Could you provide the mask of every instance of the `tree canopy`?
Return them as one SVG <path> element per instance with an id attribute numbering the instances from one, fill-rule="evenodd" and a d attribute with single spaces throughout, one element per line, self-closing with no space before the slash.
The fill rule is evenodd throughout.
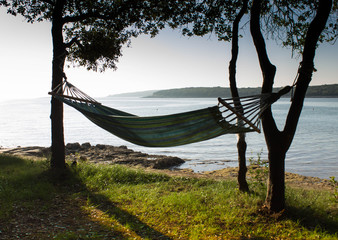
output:
<path id="1" fill-rule="evenodd" d="M 261 17 L 262 31 L 266 37 L 274 40 L 283 47 L 289 47 L 297 53 L 301 53 L 303 49 L 305 36 L 309 26 L 316 13 L 318 6 L 318 0 L 274 0 L 272 1 L 262 1 L 262 8 Z M 190 11 L 185 11 L 186 15 L 182 18 L 179 18 L 175 25 L 181 25 L 183 34 L 189 36 L 203 36 L 212 33 L 216 35 L 219 40 L 230 41 L 232 38 L 232 24 L 240 10 L 244 0 L 228 1 L 206 0 L 204 1 L 198 1 Z M 338 1 L 334 0 L 332 9 L 329 17 L 328 22 L 320 36 L 319 43 L 325 42 L 336 43 L 338 36 Z M 245 29 L 250 19 L 246 18 L 242 25 L 241 29 Z M 249 3 L 249 11 L 252 4 L 252 0 Z"/>
<path id="2" fill-rule="evenodd" d="M 266 46 L 265 40 L 269 38 L 273 39 L 283 47 L 289 47 L 302 58 L 296 80 L 290 79 L 290 83 L 295 89 L 294 97 L 285 122 L 284 130 L 279 130 L 274 120 L 271 108 L 266 109 L 261 115 L 265 138 L 269 152 L 269 176 L 266 206 L 274 212 L 283 210 L 285 206 L 285 184 L 284 180 L 285 168 L 285 157 L 294 137 L 306 93 L 314 70 L 314 59 L 317 46 L 322 42 L 335 42 L 337 38 L 337 0 L 303 0 L 299 1 L 293 0 L 274 0 L 270 1 L 262 0 L 250 0 L 249 5 L 250 18 L 249 23 L 250 31 L 262 73 L 262 93 L 272 93 L 277 68 L 271 63 Z M 234 34 L 230 31 L 241 8 L 245 1 L 227 1 L 208 0 L 199 1 L 192 13 L 181 23 L 185 25 L 182 32 L 189 36 L 196 35 L 200 36 L 210 33 L 215 33 L 219 40 L 232 41 L 237 37 L 238 31 Z M 239 46 L 233 46 L 233 56 Z M 236 71 L 233 65 L 233 76 Z"/>
<path id="3" fill-rule="evenodd" d="M 136 37 L 140 34 L 145 33 L 155 36 L 159 30 L 163 28 L 170 19 L 174 19 L 189 8 L 194 1 L 161 0 L 120 0 L 116 1 L 106 0 L 27 0 L 23 1 L 15 0 L 0 0 L 0 6 L 6 7 L 8 12 L 13 15 L 21 15 L 26 18 L 28 22 L 32 23 L 42 21 L 51 21 L 51 26 L 53 49 L 52 78 L 52 90 L 60 85 L 65 77 L 64 68 L 66 59 L 71 62 L 74 66 L 83 66 L 90 70 L 98 71 L 103 71 L 108 68 L 116 68 L 116 63 L 122 54 L 122 46 L 129 43 L 132 37 Z M 65 154 L 63 122 L 63 106 L 61 102 L 56 99 L 52 98 L 51 103 L 51 116 L 52 144 L 51 149 L 52 153 L 51 164 L 52 169 L 65 169 Z"/>
<path id="4" fill-rule="evenodd" d="M 85 66 L 88 70 L 103 71 L 108 68 L 116 68 L 116 63 L 122 54 L 122 46 L 129 43 L 132 37 L 136 37 L 143 32 L 154 36 L 168 24 L 171 28 L 181 27 L 183 33 L 189 36 L 196 35 L 200 36 L 210 33 L 216 33 L 219 40 L 229 41 L 233 39 L 232 25 L 242 6 L 244 1 L 197 0 L 193 1 L 163 0 L 120 0 L 116 1 L 104 0 L 27 0 L 23 1 L 15 0 L 0 0 L 0 6 L 6 7 L 9 13 L 15 15 L 20 14 L 32 23 L 45 20 L 52 22 L 53 52 L 53 65 L 52 90 L 61 83 L 64 77 L 63 71 L 66 58 L 76 66 Z M 283 46 L 288 47 L 300 54 L 302 58 L 297 78 L 294 97 L 283 130 L 278 129 L 270 109 L 266 109 L 262 114 L 262 123 L 269 152 L 269 181 L 267 199 L 267 206 L 273 211 L 283 210 L 285 203 L 285 184 L 284 186 L 285 157 L 295 134 L 304 99 L 314 70 L 314 59 L 317 45 L 322 42 L 336 42 L 338 23 L 337 0 L 250 0 L 249 4 L 250 18 L 250 30 L 259 61 L 263 79 L 262 88 L 262 93 L 270 93 L 273 89 L 276 68 L 270 61 L 266 47 L 265 38 L 273 38 Z M 64 154 L 63 119 L 63 104 L 52 98 L 52 166 L 65 167 Z"/>
<path id="5" fill-rule="evenodd" d="M 302 0 L 298 1 L 294 0 L 275 0 L 273 1 L 265 1 L 264 4 L 262 14 L 262 31 L 266 33 L 267 37 L 272 38 L 285 47 L 291 47 L 292 51 L 299 53 L 303 51 L 306 35 L 311 22 L 315 16 L 319 5 L 319 0 Z M 334 0 L 332 9 L 327 23 L 323 31 L 321 32 L 319 40 L 320 43 L 327 42 L 333 43 L 338 39 L 338 1 Z"/>
<path id="6" fill-rule="evenodd" d="M 92 0 L 83 1 L 77 0 L 40 0 L 20 1 L 0 0 L 0 6 L 6 7 L 8 12 L 13 15 L 21 15 L 26 18 L 27 22 L 31 23 L 43 21 L 52 21 L 56 19 L 55 13 L 59 11 L 59 15 L 60 22 L 64 36 L 64 45 L 67 50 L 67 60 L 71 62 L 75 66 L 85 66 L 88 70 L 103 71 L 108 68 L 115 69 L 118 58 L 122 56 L 122 46 L 129 43 L 132 37 L 136 37 L 142 33 L 150 34 L 154 37 L 160 29 L 164 28 L 167 20 L 175 15 L 179 14 L 188 7 L 191 1 L 182 1 L 126 0 L 116 1 L 104 0 L 100 1 Z"/>

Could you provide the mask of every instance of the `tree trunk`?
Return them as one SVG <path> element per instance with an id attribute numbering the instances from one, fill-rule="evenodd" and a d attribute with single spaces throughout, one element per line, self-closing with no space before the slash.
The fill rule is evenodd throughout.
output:
<path id="1" fill-rule="evenodd" d="M 236 17 L 233 24 L 232 35 L 232 47 L 231 54 L 232 52 L 232 57 L 229 64 L 229 78 L 231 93 L 233 98 L 239 97 L 238 89 L 236 83 L 236 67 L 238 55 L 238 39 L 239 23 L 241 19 L 247 10 L 248 0 L 244 0 L 243 5 L 239 13 Z M 246 180 L 247 167 L 246 164 L 246 151 L 247 145 L 245 139 L 245 133 L 238 133 L 238 141 L 237 143 L 239 168 L 238 173 L 238 183 L 240 191 L 248 192 L 249 190 L 248 184 Z M 239 100 L 235 101 L 235 105 L 238 110 L 243 108 Z"/>
<path id="2" fill-rule="evenodd" d="M 244 192 L 248 192 L 249 190 L 248 184 L 246 180 L 247 167 L 246 164 L 246 153 L 247 145 L 245 139 L 245 135 L 244 133 L 240 133 L 239 135 L 238 133 L 238 140 L 237 144 L 238 154 L 239 167 L 237 181 L 238 179 L 239 190 Z"/>
<path id="3" fill-rule="evenodd" d="M 281 136 L 281 132 L 278 130 L 271 111 L 271 107 L 267 108 L 262 115 L 262 124 L 265 138 L 268 150 L 269 170 L 268 187 L 266 201 L 266 205 L 272 212 L 278 212 L 284 209 L 285 205 L 285 194 L 284 177 L 285 171 L 284 166 L 285 156 L 282 152 L 281 143 L 279 143 Z M 265 41 L 260 30 L 260 26 L 261 0 L 254 0 L 252 5 L 250 27 L 251 33 L 256 49 L 263 77 L 262 93 L 271 93 L 272 91 L 274 79 L 276 71 L 276 67 L 270 62 L 266 49 Z"/>
<path id="4" fill-rule="evenodd" d="M 300 70 L 294 97 L 286 121 L 284 130 L 280 132 L 277 127 L 270 108 L 265 111 L 262 117 L 262 122 L 265 138 L 269 153 L 269 171 L 268 186 L 266 200 L 266 205 L 271 212 L 279 212 L 285 209 L 285 157 L 294 137 L 299 118 L 301 113 L 306 92 L 309 84 L 311 80 L 314 67 L 314 59 L 316 47 L 321 33 L 324 29 L 332 6 L 332 0 L 320 0 L 316 16 L 309 27 L 305 40 L 302 65 Z M 263 83 L 262 92 L 267 93 L 272 92 L 273 85 L 276 68 L 270 62 L 266 51 L 265 42 L 260 30 L 260 24 L 261 0 L 254 0 L 251 11 L 251 18 L 250 25 L 251 33 L 256 49 L 258 55 L 259 61 L 263 76 Z"/>
<path id="5" fill-rule="evenodd" d="M 61 0 L 56 2 L 56 5 L 53 13 L 52 28 L 53 50 L 52 83 L 52 90 L 61 83 L 63 79 L 64 74 L 63 70 L 65 61 L 66 53 L 65 46 L 63 40 L 63 36 L 62 29 L 63 25 L 62 12 L 65 1 Z M 63 127 L 63 106 L 62 102 L 52 97 L 51 102 L 51 132 L 52 136 L 51 153 L 52 151 L 51 160 L 51 168 L 55 170 L 56 169 L 62 169 L 66 168 L 65 159 L 64 128 Z"/>
<path id="6" fill-rule="evenodd" d="M 285 155 L 286 151 L 274 149 L 270 149 L 268 154 L 269 160 L 269 170 L 267 190 L 267 194 L 265 204 L 268 209 L 274 212 L 281 212 L 285 207 Z"/>

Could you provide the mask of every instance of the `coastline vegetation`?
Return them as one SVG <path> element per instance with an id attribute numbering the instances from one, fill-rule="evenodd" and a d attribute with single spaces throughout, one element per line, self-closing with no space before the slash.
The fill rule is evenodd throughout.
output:
<path id="1" fill-rule="evenodd" d="M 208 98 L 227 97 L 231 97 L 230 88 L 218 87 L 191 87 L 189 88 L 183 88 L 154 91 L 151 95 L 145 97 L 149 98 Z M 307 89 L 306 97 L 334 97 L 334 98 L 338 97 L 338 84 L 330 84 L 328 85 L 309 86 L 308 91 Z M 247 87 L 249 88 L 239 88 L 238 90 L 240 96 L 245 96 L 256 95 L 261 93 L 261 87 L 251 87 L 253 88 Z M 282 88 L 275 88 L 273 92 L 276 92 Z M 128 94 L 125 95 L 128 96 Z"/>
<path id="2" fill-rule="evenodd" d="M 0 234 L 6 239 L 169 239 L 338 239 L 338 210 L 336 201 L 331 200 L 334 193 L 326 190 L 309 190 L 287 187 L 286 192 L 287 209 L 284 213 L 269 215 L 260 207 L 264 200 L 265 190 L 253 182 L 249 183 L 252 193 L 242 193 L 237 190 L 236 182 L 232 181 L 190 178 L 184 177 L 171 177 L 166 175 L 119 165 L 105 165 L 82 162 L 74 166 L 70 165 L 66 174 L 51 175 L 47 160 L 34 160 L 1 154 L 0 160 Z"/>

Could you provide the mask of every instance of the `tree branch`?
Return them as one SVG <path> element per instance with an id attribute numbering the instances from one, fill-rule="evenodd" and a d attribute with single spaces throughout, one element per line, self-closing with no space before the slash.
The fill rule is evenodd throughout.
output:
<path id="1" fill-rule="evenodd" d="M 41 0 L 41 1 L 51 5 L 54 6 L 55 6 L 55 2 L 54 2 L 51 0 Z"/>
<path id="2" fill-rule="evenodd" d="M 230 87 L 232 95 L 232 97 L 237 97 L 239 96 L 238 91 L 236 84 L 236 65 L 238 57 L 238 39 L 239 39 L 238 35 L 239 27 L 239 23 L 247 10 L 248 0 L 243 0 L 243 4 L 241 9 L 239 13 L 237 14 L 233 23 L 232 36 L 232 47 L 231 51 L 232 53 L 231 55 L 232 57 L 230 61 L 229 68 L 229 77 Z"/>
<path id="3" fill-rule="evenodd" d="M 92 12 L 88 13 L 82 14 L 76 16 L 70 17 L 72 16 L 67 16 L 63 18 L 64 23 L 68 23 L 82 21 L 92 17 L 96 17 L 95 16 Z"/>
<path id="4" fill-rule="evenodd" d="M 274 79 L 276 71 L 276 68 L 269 60 L 264 39 L 260 29 L 260 20 L 262 0 L 253 0 L 251 11 L 250 22 L 250 29 L 253 40 L 256 50 L 258 56 L 259 62 L 263 77 L 262 93 L 271 93 L 273 88 Z M 268 147 L 272 145 L 273 140 L 280 132 L 278 129 L 274 119 L 272 115 L 271 107 L 267 108 L 262 115 L 262 120 L 263 128 Z M 265 129 L 269 129 L 266 132 Z"/>
<path id="5" fill-rule="evenodd" d="M 81 43 L 79 42 L 78 38 L 74 37 L 72 40 L 67 43 L 65 43 L 65 48 L 68 48 L 71 47 L 75 42 L 80 48 L 83 47 Z"/>
<path id="6" fill-rule="evenodd" d="M 113 20 L 117 17 L 116 16 L 115 14 L 104 15 L 100 13 L 96 12 L 88 12 L 90 13 L 86 13 L 75 16 L 67 16 L 63 18 L 64 23 L 80 22 L 81 21 L 91 18 L 93 18 L 105 20 Z"/>
<path id="7" fill-rule="evenodd" d="M 265 41 L 261 32 L 260 27 L 260 22 L 261 8 L 262 0 L 254 0 L 252 5 L 250 27 L 251 33 L 256 50 L 258 55 L 259 61 L 263 76 L 263 84 L 262 93 L 268 93 L 272 92 L 273 83 L 276 70 L 276 68 L 270 61 L 267 53 Z"/>
<path id="8" fill-rule="evenodd" d="M 290 110 L 288 114 L 284 131 L 287 135 L 289 143 L 290 144 L 294 136 L 302 108 L 307 89 L 312 79 L 312 75 L 314 68 L 314 59 L 316 50 L 320 35 L 325 28 L 331 9 L 332 5 L 332 0 L 320 0 L 318 8 L 316 15 L 310 25 L 306 35 L 304 46 L 304 50 L 302 56 L 302 64 L 300 69 L 293 101 L 291 105 Z"/>

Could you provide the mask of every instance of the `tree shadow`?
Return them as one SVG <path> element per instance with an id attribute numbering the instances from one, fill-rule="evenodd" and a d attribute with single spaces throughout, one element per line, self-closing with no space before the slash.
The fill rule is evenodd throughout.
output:
<path id="1" fill-rule="evenodd" d="M 332 218 L 329 218 L 329 211 L 327 215 L 321 215 L 319 214 L 315 211 L 310 206 L 305 209 L 303 208 L 299 208 L 291 206 L 287 206 L 286 211 L 285 217 L 299 223 L 302 226 L 307 229 L 312 230 L 317 229 L 330 234 L 338 234 L 338 228 L 337 215 L 336 217 L 332 216 Z M 330 214 L 334 215 L 333 213 Z"/>
<path id="2" fill-rule="evenodd" d="M 134 232 L 136 234 L 143 239 L 160 239 L 171 240 L 172 238 L 156 230 L 141 220 L 136 216 L 124 210 L 119 207 L 112 201 L 106 196 L 98 193 L 93 190 L 89 189 L 72 171 L 67 171 L 67 176 L 65 177 L 64 172 L 62 178 L 64 179 L 62 183 L 57 178 L 57 184 L 63 184 L 62 187 L 71 194 L 79 194 L 84 198 L 90 201 L 91 205 L 95 205 L 95 208 L 103 212 L 120 223 L 123 226 Z"/>
<path id="3" fill-rule="evenodd" d="M 22 160 L 24 159 L 11 155 L 10 155 L 6 153 L 1 153 L 0 156 L 0 167 L 3 168 L 13 165 L 22 165 L 27 163 L 27 160 Z"/>
<path id="4" fill-rule="evenodd" d="M 11 191 L 18 191 L 17 195 L 13 196 L 8 204 L 12 206 L 6 216 L 0 218 L 0 239 L 49 239 L 55 237 L 58 239 L 124 239 L 128 238 L 128 231 L 134 231 L 140 238 L 157 239 L 172 239 L 167 236 L 157 231 L 143 222 L 135 216 L 121 209 L 108 198 L 89 189 L 85 185 L 70 168 L 57 171 L 46 170 L 42 172 L 26 169 L 27 166 L 34 168 L 34 162 L 18 157 L 13 157 L 6 155 L 0 155 L 0 165 L 3 170 L 11 172 L 11 169 L 24 169 L 29 171 L 27 175 L 26 171 L 18 172 L 14 179 L 10 180 L 5 188 L 11 188 Z M 116 220 L 123 227 L 108 224 L 95 217 L 95 211 L 84 209 L 88 197 L 96 209 L 103 212 Z M 37 186 L 34 184 L 37 182 L 44 182 L 47 184 Z M 16 184 L 16 179 L 20 179 L 20 185 Z"/>
<path id="5" fill-rule="evenodd" d="M 96 209 L 97 208 L 109 215 L 109 217 L 116 219 L 119 223 L 125 226 L 128 226 L 129 229 L 133 231 L 142 238 L 149 239 L 164 239 L 168 240 L 173 239 L 156 230 L 140 220 L 139 218 L 118 207 L 109 199 L 101 194 L 97 194 L 92 192 L 88 192 L 89 194 L 88 196 L 92 203 L 96 205 Z"/>
<path id="6" fill-rule="evenodd" d="M 284 211 L 279 213 L 272 213 L 264 207 L 264 203 L 262 201 L 263 207 L 259 209 L 259 214 L 263 215 L 264 217 L 271 218 L 278 221 L 279 220 L 288 219 L 298 223 L 303 227 L 311 231 L 315 230 L 319 230 L 333 235 L 338 233 L 337 209 L 332 211 L 336 212 L 330 212 L 330 209 L 327 209 L 327 214 L 322 214 L 317 211 L 311 206 L 303 207 L 299 207 L 287 205 Z M 265 199 L 265 192 L 261 190 L 259 191 L 251 186 L 249 194 L 260 197 L 261 199 Z"/>

